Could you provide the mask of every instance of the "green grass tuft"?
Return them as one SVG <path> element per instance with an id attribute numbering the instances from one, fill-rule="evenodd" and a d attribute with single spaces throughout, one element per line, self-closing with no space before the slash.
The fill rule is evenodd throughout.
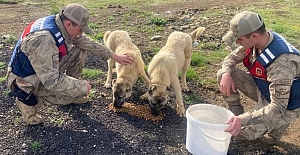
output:
<path id="1" fill-rule="evenodd" d="M 89 79 L 93 80 L 91 79 L 96 79 L 100 77 L 101 75 L 106 74 L 98 69 L 83 69 L 82 73 L 82 77 L 85 79 Z"/>
<path id="2" fill-rule="evenodd" d="M 6 79 L 6 77 L 0 77 L 0 83 L 4 82 Z"/>
<path id="3" fill-rule="evenodd" d="M 35 151 L 39 149 L 43 146 L 41 142 L 35 141 L 31 143 L 31 148 L 34 152 Z"/>
<path id="4" fill-rule="evenodd" d="M 152 24 L 159 26 L 165 26 L 167 23 L 167 18 L 166 20 L 163 16 L 157 15 L 155 15 L 151 17 L 150 18 L 151 25 Z"/>
<path id="5" fill-rule="evenodd" d="M 6 68 L 6 63 L 4 62 L 0 62 L 0 69 L 2 69 Z"/>

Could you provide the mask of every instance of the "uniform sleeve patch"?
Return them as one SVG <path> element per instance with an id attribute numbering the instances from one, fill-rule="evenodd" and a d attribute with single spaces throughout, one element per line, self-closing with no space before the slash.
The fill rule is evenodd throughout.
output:
<path id="1" fill-rule="evenodd" d="M 288 99 L 290 97 L 291 81 L 292 80 L 279 80 L 274 83 L 276 83 L 275 90 L 275 94 L 276 98 L 284 99 Z"/>

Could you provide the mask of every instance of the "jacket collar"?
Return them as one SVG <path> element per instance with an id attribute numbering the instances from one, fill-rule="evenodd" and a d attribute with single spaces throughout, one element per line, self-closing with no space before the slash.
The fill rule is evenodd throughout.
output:
<path id="1" fill-rule="evenodd" d="M 71 43 L 72 41 L 72 40 L 66 30 L 60 17 L 58 13 L 55 18 L 55 21 L 58 27 L 62 34 L 64 39 L 65 39 L 66 42 Z"/>

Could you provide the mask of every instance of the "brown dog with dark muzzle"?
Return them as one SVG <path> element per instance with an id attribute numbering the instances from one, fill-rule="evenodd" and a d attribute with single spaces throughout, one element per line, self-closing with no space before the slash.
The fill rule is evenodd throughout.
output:
<path id="1" fill-rule="evenodd" d="M 190 91 L 186 83 L 186 77 L 187 71 L 190 65 L 192 52 L 192 42 L 196 40 L 199 36 L 205 29 L 204 27 L 200 27 L 189 34 L 185 33 L 176 31 L 170 34 L 167 40 L 166 44 L 153 58 L 150 63 L 148 67 L 148 73 L 150 80 L 151 84 L 149 88 L 148 94 L 148 98 L 150 103 L 151 111 L 153 115 L 159 115 L 163 106 L 167 103 L 170 92 L 171 87 L 175 90 L 177 109 L 177 114 L 182 117 L 185 116 L 185 110 L 183 102 L 181 89 L 185 91 Z M 181 87 L 179 80 L 178 75 L 181 70 Z"/>
<path id="2" fill-rule="evenodd" d="M 133 59 L 133 63 L 129 65 L 122 65 L 114 61 L 116 60 L 110 59 L 108 61 L 108 72 L 107 79 L 105 85 L 106 88 L 110 88 L 112 84 L 113 99 L 113 103 L 115 107 L 120 108 L 124 102 L 126 98 L 130 97 L 132 93 L 132 88 L 137 81 L 140 75 L 148 87 L 150 86 L 150 82 L 145 72 L 144 67 L 144 62 L 142 59 L 140 51 L 136 45 L 132 41 L 129 35 L 126 31 L 117 30 L 112 32 L 111 31 L 107 31 L 104 36 L 104 44 L 109 48 L 115 53 L 120 54 L 127 54 L 131 55 Z M 112 81 L 112 69 L 115 63 L 115 67 L 116 65 L 117 79 Z"/>

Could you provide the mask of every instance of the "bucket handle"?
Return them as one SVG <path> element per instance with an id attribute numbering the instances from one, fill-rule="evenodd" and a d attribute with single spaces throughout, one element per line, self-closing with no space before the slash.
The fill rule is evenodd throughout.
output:
<path id="1" fill-rule="evenodd" d="M 207 137 L 209 137 L 217 141 L 225 141 L 229 139 L 230 137 L 231 139 L 231 136 L 227 137 L 224 139 L 220 139 L 213 137 L 212 137 L 201 131 L 201 128 L 200 130 L 194 122 L 191 122 L 194 127 L 197 127 L 198 131 L 200 132 Z M 227 127 L 228 129 L 228 126 L 231 124 L 228 124 Z"/>

